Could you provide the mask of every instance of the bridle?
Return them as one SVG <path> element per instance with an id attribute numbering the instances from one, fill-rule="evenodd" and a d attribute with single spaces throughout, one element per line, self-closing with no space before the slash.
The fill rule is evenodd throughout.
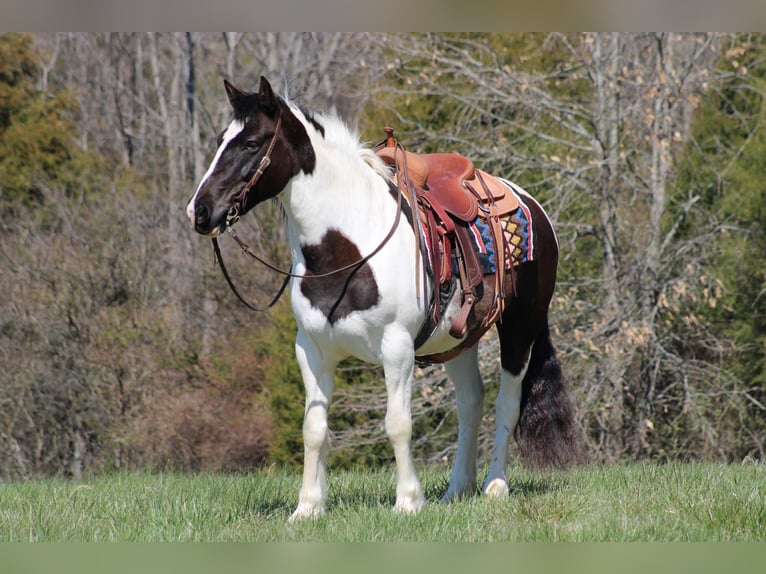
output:
<path id="1" fill-rule="evenodd" d="M 257 182 L 271 163 L 271 156 L 280 130 L 282 118 L 280 114 L 270 144 L 256 171 L 237 197 L 227 216 L 226 229 L 243 252 L 269 269 L 284 276 L 283 282 L 270 302 L 265 306 L 260 306 L 249 303 L 241 296 L 233 283 L 224 263 L 218 242 L 216 237 L 211 238 L 213 246 L 215 261 L 220 265 L 222 273 L 230 288 L 241 303 L 251 310 L 259 312 L 267 311 L 275 305 L 283 294 L 291 278 L 322 278 L 353 269 L 357 270 L 365 264 L 383 248 L 393 236 L 398 226 L 402 211 L 402 189 L 397 185 L 397 208 L 394 220 L 387 234 L 373 251 L 356 261 L 331 271 L 318 274 L 297 274 L 282 269 L 260 257 L 244 242 L 237 235 L 233 226 L 244 212 L 247 195 Z"/>
<path id="2" fill-rule="evenodd" d="M 262 176 L 271 163 L 271 157 L 280 131 L 282 118 L 281 113 L 277 120 L 274 133 L 266 152 L 261 159 L 255 172 L 236 198 L 227 215 L 226 222 L 226 228 L 241 247 L 243 246 L 233 231 L 233 226 L 240 219 L 241 213 L 244 213 L 248 194 Z M 289 281 L 289 277 L 286 277 L 272 300 L 264 307 L 252 304 L 246 301 L 237 290 L 226 268 L 217 238 L 213 236 L 211 240 L 213 247 L 215 261 L 219 264 L 224 278 L 232 291 L 242 304 L 254 311 L 262 312 L 271 308 L 277 303 L 284 291 Z"/>
<path id="3" fill-rule="evenodd" d="M 271 163 L 271 155 L 273 151 L 280 131 L 282 118 L 281 113 L 277 120 L 274 133 L 266 152 L 260 161 L 257 169 L 251 178 L 236 198 L 234 203 L 227 214 L 226 224 L 227 228 L 230 228 L 240 219 L 240 214 L 245 212 L 245 203 L 249 192 L 257 182 Z"/>

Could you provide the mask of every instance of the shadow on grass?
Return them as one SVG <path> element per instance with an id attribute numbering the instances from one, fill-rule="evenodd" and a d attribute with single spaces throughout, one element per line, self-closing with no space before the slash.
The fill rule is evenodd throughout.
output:
<path id="1" fill-rule="evenodd" d="M 251 501 L 248 506 L 254 514 L 267 519 L 287 519 L 292 511 L 294 503 L 285 497 L 270 497 L 258 496 L 256 500 Z"/>
<path id="2" fill-rule="evenodd" d="M 531 495 L 541 495 L 558 489 L 559 485 L 554 480 L 544 477 L 528 477 L 515 479 L 509 476 L 508 480 L 509 494 L 510 498 Z M 446 474 L 437 480 L 433 480 L 428 483 L 424 484 L 426 499 L 430 502 L 438 502 L 447 490 L 449 485 L 449 475 Z M 479 477 L 478 484 L 473 496 L 482 496 L 482 488 L 487 476 L 487 471 Z"/>
<path id="3" fill-rule="evenodd" d="M 363 471 L 356 472 L 347 471 L 328 476 L 329 491 L 325 508 L 330 512 L 340 509 L 362 508 L 367 509 L 390 509 L 394 506 L 396 498 L 396 486 L 394 476 L 387 473 Z M 274 519 L 287 519 L 297 504 L 300 484 L 293 480 L 279 480 L 278 484 L 262 485 L 253 485 L 253 491 L 248 496 L 247 506 L 255 514 L 263 518 Z M 525 477 L 516 479 L 509 477 L 509 496 L 513 498 L 540 495 L 559 489 L 560 485 L 554 480 L 543 477 Z M 422 484 L 427 504 L 438 504 L 449 486 L 449 473 L 445 472 L 423 476 Z M 473 497 L 482 497 L 481 487 L 486 475 L 480 481 Z"/>
<path id="4" fill-rule="evenodd" d="M 297 503 L 298 490 L 297 481 L 291 478 L 289 470 L 282 469 L 271 477 L 256 481 L 251 486 L 247 494 L 246 507 L 257 516 L 268 519 L 287 519 Z"/>
<path id="5" fill-rule="evenodd" d="M 549 479 L 537 478 L 529 478 L 521 480 L 509 480 L 509 494 L 511 497 L 529 495 L 541 495 L 561 488 L 555 482 Z"/>

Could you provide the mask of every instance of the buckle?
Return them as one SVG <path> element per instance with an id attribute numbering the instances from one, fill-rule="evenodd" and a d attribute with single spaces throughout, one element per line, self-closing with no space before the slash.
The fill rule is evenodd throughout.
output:
<path id="1" fill-rule="evenodd" d="M 239 210 L 239 205 L 233 205 L 229 210 L 227 215 L 226 222 L 226 227 L 230 228 L 237 223 L 240 217 Z"/>

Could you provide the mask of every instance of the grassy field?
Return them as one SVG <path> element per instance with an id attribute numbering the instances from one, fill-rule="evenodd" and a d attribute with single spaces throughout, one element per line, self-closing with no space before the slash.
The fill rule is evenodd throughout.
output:
<path id="1" fill-rule="evenodd" d="M 0 541 L 257 541 L 261 542 L 316 541 L 418 542 L 432 541 L 766 541 L 766 464 L 727 465 L 701 464 L 632 464 L 583 468 L 567 472 L 535 473 L 514 466 L 509 473 L 511 496 L 505 501 L 491 501 L 478 496 L 446 506 L 437 502 L 449 478 L 446 470 L 420 470 L 429 503 L 418 516 L 395 516 L 391 510 L 394 493 L 393 469 L 356 472 L 331 471 L 328 511 L 324 517 L 296 524 L 286 523 L 297 497 L 300 475 L 279 469 L 242 475 L 117 473 L 79 482 L 52 480 L 0 484 Z"/>

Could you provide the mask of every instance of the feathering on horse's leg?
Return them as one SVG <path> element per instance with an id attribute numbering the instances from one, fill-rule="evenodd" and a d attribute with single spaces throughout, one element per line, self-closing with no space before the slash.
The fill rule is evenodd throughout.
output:
<path id="1" fill-rule="evenodd" d="M 326 463 L 330 445 L 329 440 L 327 419 L 329 406 L 332 398 L 335 363 L 329 363 L 323 356 L 312 340 L 300 331 L 295 345 L 297 358 L 302 375 L 305 389 L 305 411 L 303 427 L 304 455 L 303 479 L 297 508 L 290 517 L 291 521 L 302 518 L 316 516 L 323 513 L 327 494 Z"/>
<path id="2" fill-rule="evenodd" d="M 484 384 L 478 367 L 478 344 L 445 363 L 445 369 L 455 388 L 458 420 L 458 439 L 454 465 L 448 488 L 440 501 L 445 502 L 475 493 L 477 477 L 477 443 L 485 392 Z"/>
<path id="3" fill-rule="evenodd" d="M 387 390 L 387 409 L 385 419 L 385 429 L 393 448 L 397 471 L 397 487 L 394 511 L 404 513 L 418 513 L 425 503 L 421 485 L 416 474 L 410 448 L 412 429 L 411 406 L 411 392 L 414 367 L 414 350 L 411 335 L 404 329 L 393 325 L 386 329 L 381 347 L 383 365 Z"/>

